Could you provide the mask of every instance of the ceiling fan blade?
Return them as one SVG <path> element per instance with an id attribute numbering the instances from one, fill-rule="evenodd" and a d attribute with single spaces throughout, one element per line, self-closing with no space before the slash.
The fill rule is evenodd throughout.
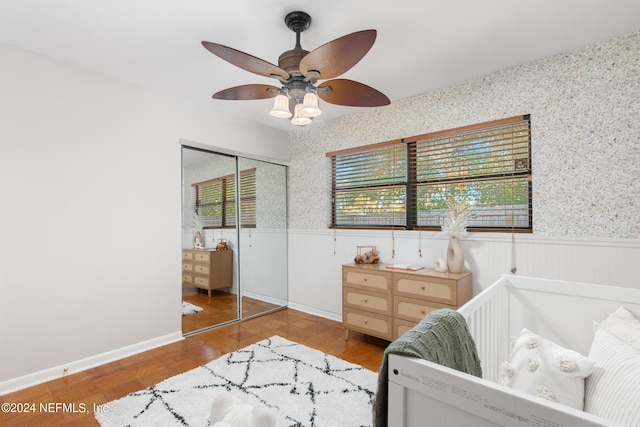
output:
<path id="1" fill-rule="evenodd" d="M 318 86 L 317 94 L 323 100 L 329 103 L 346 106 L 365 107 L 373 107 L 382 106 L 390 104 L 390 100 L 387 96 L 375 89 L 358 82 L 346 79 L 334 79 L 323 83 Z M 330 87 L 332 90 L 328 93 L 321 89 Z"/>
<path id="2" fill-rule="evenodd" d="M 377 34 L 376 30 L 365 30 L 346 35 L 327 43 L 313 50 L 302 59 L 300 63 L 300 70 L 306 77 L 310 71 L 318 71 L 320 75 L 319 79 L 329 79 L 334 78 L 344 73 L 350 69 L 362 59 L 374 44 Z"/>
<path id="3" fill-rule="evenodd" d="M 222 45 L 206 41 L 202 41 L 203 46 L 212 53 L 224 60 L 238 67 L 250 72 L 263 76 L 269 77 L 278 76 L 286 80 L 289 78 L 289 74 L 284 70 L 266 61 L 235 49 Z"/>
<path id="4" fill-rule="evenodd" d="M 276 96 L 278 92 L 278 88 L 274 86 L 259 84 L 249 84 L 229 88 L 218 92 L 211 96 L 215 99 L 226 100 L 251 100 L 272 98 Z"/>

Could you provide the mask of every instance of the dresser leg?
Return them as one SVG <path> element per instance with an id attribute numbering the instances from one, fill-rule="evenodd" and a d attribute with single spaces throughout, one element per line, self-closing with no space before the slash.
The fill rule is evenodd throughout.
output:
<path id="1" fill-rule="evenodd" d="M 350 330 L 345 328 L 345 341 L 348 340 L 350 332 Z"/>
<path id="2" fill-rule="evenodd" d="M 211 291 L 209 288 L 208 293 L 209 298 L 211 298 L 212 294 L 212 289 Z"/>

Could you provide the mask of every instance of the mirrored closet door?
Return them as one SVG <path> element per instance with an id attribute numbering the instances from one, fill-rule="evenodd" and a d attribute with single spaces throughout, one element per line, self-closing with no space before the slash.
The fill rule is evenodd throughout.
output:
<path id="1" fill-rule="evenodd" d="M 286 166 L 183 146 L 182 151 L 182 306 L 182 331 L 187 335 L 213 327 L 262 314 L 285 307 L 287 303 L 286 183 Z"/>
<path id="2" fill-rule="evenodd" d="M 239 256 L 241 265 L 240 276 L 242 294 L 241 309 L 243 319 L 274 310 L 287 305 L 287 238 L 286 167 L 281 165 L 239 157 L 238 162 L 241 180 L 240 184 L 241 192 L 240 202 L 241 212 Z M 254 179 L 255 191 L 251 192 L 251 185 L 243 185 L 243 180 L 248 180 Z"/>

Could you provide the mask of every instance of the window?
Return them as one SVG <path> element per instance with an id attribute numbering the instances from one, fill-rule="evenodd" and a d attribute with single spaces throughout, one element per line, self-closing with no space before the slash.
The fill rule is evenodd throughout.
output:
<path id="1" fill-rule="evenodd" d="M 341 228 L 382 228 L 395 227 L 409 229 L 439 230 L 446 216 L 447 200 L 466 200 L 472 212 L 468 227 L 469 231 L 532 230 L 531 185 L 530 119 L 527 115 L 423 135 L 415 137 L 326 154 L 331 158 L 332 190 L 332 207 L 331 226 Z"/>
<path id="2" fill-rule="evenodd" d="M 194 191 L 192 191 L 192 204 L 202 223 L 204 229 L 221 228 L 232 228 L 236 226 L 236 202 L 235 175 L 228 175 L 201 182 L 192 184 Z M 240 188 L 241 226 L 245 228 L 256 227 L 256 201 L 255 168 L 240 172 Z"/>
<path id="3" fill-rule="evenodd" d="M 333 207 L 332 222 L 334 226 L 359 227 L 381 227 L 392 225 L 406 226 L 406 211 L 405 206 L 407 191 L 407 152 L 405 144 L 399 143 L 393 143 L 379 147 L 375 146 L 353 152 L 344 152 L 340 155 L 331 156 L 333 187 L 332 201 Z"/>

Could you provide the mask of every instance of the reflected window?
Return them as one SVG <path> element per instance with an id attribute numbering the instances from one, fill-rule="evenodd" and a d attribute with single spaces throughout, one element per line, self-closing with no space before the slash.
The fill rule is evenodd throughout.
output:
<path id="1" fill-rule="evenodd" d="M 231 174 L 192 184 L 192 204 L 193 210 L 198 216 L 204 229 L 225 228 L 232 228 L 236 226 L 236 202 L 235 175 Z M 241 226 L 245 228 L 256 228 L 256 168 L 240 171 L 240 200 Z"/>

